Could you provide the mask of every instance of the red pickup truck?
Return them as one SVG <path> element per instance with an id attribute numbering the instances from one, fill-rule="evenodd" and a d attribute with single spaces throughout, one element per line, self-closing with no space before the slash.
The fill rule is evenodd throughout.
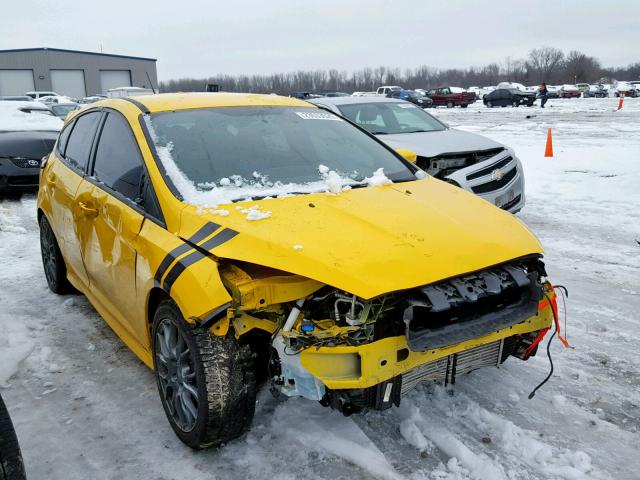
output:
<path id="1" fill-rule="evenodd" d="M 475 93 L 462 91 L 460 92 L 454 92 L 451 87 L 441 87 L 436 89 L 432 89 L 427 92 L 426 96 L 430 97 L 433 101 L 433 106 L 446 106 L 451 109 L 455 106 L 459 106 L 465 108 L 470 104 L 474 103 L 476 99 Z"/>

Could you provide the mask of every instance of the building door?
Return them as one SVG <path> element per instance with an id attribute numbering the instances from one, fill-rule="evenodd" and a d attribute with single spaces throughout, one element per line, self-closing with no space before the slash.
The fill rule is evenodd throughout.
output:
<path id="1" fill-rule="evenodd" d="M 132 86 L 130 70 L 100 70 L 101 93 L 106 94 L 109 89 Z"/>
<path id="2" fill-rule="evenodd" d="M 35 89 L 34 84 L 33 70 L 29 69 L 24 69 L 20 70 L 0 70 L 0 96 L 24 95 L 28 91 L 32 91 Z"/>
<path id="3" fill-rule="evenodd" d="M 49 72 L 51 76 L 52 90 L 59 94 L 80 99 L 86 96 L 85 79 L 83 70 L 57 70 L 53 69 Z"/>

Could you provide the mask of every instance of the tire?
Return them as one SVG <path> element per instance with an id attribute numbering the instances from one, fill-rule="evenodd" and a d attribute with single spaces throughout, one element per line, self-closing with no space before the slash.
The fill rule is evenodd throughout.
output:
<path id="1" fill-rule="evenodd" d="M 486 101 L 486 104 L 485 104 L 487 108 L 492 108 L 493 106 L 492 102 L 490 101 Z"/>
<path id="2" fill-rule="evenodd" d="M 212 335 L 208 330 L 189 326 L 184 320 L 177 306 L 172 301 L 168 300 L 161 303 L 154 316 L 152 332 L 154 368 L 161 402 L 172 429 L 180 440 L 193 449 L 200 449 L 219 446 L 240 436 L 249 429 L 254 416 L 256 397 L 256 385 L 253 355 L 248 346 L 239 344 L 233 336 L 219 337 Z"/>
<path id="3" fill-rule="evenodd" d="M 22 457 L 17 437 L 7 410 L 1 396 L 0 397 L 0 480 L 25 480 L 26 478 Z"/>
<path id="4" fill-rule="evenodd" d="M 519 102 L 517 100 L 513 100 L 512 105 L 512 107 L 516 108 L 519 107 Z"/>
<path id="5" fill-rule="evenodd" d="M 448 108 L 454 108 L 455 105 L 454 104 L 452 101 L 447 101 L 446 106 Z"/>
<path id="6" fill-rule="evenodd" d="M 45 275 L 49 288 L 53 292 L 57 294 L 66 294 L 76 292 L 75 288 L 71 285 L 67 278 L 66 266 L 53 231 L 46 217 L 43 214 L 39 221 L 40 231 L 40 239 L 41 253 Z"/>

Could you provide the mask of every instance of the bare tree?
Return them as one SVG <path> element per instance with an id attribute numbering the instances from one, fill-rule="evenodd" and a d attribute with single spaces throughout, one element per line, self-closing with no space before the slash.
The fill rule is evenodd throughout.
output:
<path id="1" fill-rule="evenodd" d="M 561 69 L 564 57 L 564 53 L 560 50 L 553 47 L 543 47 L 536 49 L 532 49 L 529 54 L 528 67 L 537 76 L 533 79 L 538 82 L 547 81 L 553 81 L 557 79 L 559 70 Z"/>
<path id="2" fill-rule="evenodd" d="M 602 69 L 598 60 L 583 53 L 575 50 L 568 53 L 564 66 L 566 74 L 573 83 L 590 81 L 590 79 L 597 78 L 601 75 Z"/>

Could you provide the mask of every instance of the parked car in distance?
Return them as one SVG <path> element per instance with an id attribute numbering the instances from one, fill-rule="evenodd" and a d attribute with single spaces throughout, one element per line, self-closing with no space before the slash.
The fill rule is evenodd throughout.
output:
<path id="1" fill-rule="evenodd" d="M 93 96 L 88 96 L 83 98 L 78 101 L 79 104 L 88 104 L 97 102 L 106 98 L 106 96 L 92 95 Z"/>
<path id="2" fill-rule="evenodd" d="M 316 94 L 309 92 L 293 92 L 289 94 L 290 99 L 291 98 L 295 98 L 303 100 L 322 97 L 322 95 Z"/>
<path id="3" fill-rule="evenodd" d="M 533 105 L 536 99 L 536 94 L 512 88 L 498 88 L 489 94 L 484 96 L 483 101 L 484 105 L 490 108 L 499 106 L 504 107 L 508 106 L 517 107 L 521 105 L 529 106 L 529 107 Z"/>
<path id="4" fill-rule="evenodd" d="M 550 99 L 559 98 L 559 86 L 547 85 L 547 89 L 548 93 L 547 94 L 547 98 Z"/>
<path id="5" fill-rule="evenodd" d="M 590 85 L 587 83 L 577 83 L 575 86 L 578 88 L 581 93 L 585 93 L 584 92 L 589 90 Z"/>
<path id="6" fill-rule="evenodd" d="M 560 87 L 558 91 L 559 98 L 581 98 L 581 92 L 576 85 L 566 84 Z"/>
<path id="7" fill-rule="evenodd" d="M 331 97 L 335 97 L 350 96 L 350 94 L 343 92 L 324 92 L 323 91 L 322 96 Z"/>
<path id="8" fill-rule="evenodd" d="M 41 97 L 50 96 L 58 96 L 60 95 L 55 92 L 51 91 L 32 91 L 28 92 L 25 92 L 25 96 L 28 96 L 33 99 L 37 100 L 41 98 Z"/>
<path id="9" fill-rule="evenodd" d="M 38 102 L 40 102 L 48 105 L 62 103 L 66 104 L 71 103 L 77 103 L 72 98 L 65 96 L 42 96 L 38 98 Z"/>
<path id="10" fill-rule="evenodd" d="M 13 194 L 19 194 L 25 191 L 35 191 L 38 187 L 38 181 L 41 159 L 52 150 L 63 122 L 52 115 L 51 111 L 37 102 L 0 102 L 0 195 Z M 44 115 L 37 113 L 39 104 L 48 112 Z"/>
<path id="11" fill-rule="evenodd" d="M 511 149 L 480 135 L 453 129 L 424 110 L 404 101 L 392 99 L 356 97 L 328 99 L 314 99 L 313 103 L 340 114 L 376 136 L 391 147 L 411 150 L 417 154 L 417 165 L 431 175 L 476 194 L 497 206 L 514 213 L 522 209 L 525 203 L 524 175 L 520 161 Z"/>
<path id="12" fill-rule="evenodd" d="M 66 293 L 74 287 L 83 293 L 132 352 L 154 372 L 160 401 L 176 437 L 194 449 L 222 446 L 250 429 L 260 380 L 268 381 L 275 394 L 303 398 L 348 414 L 396 407 L 419 383 L 442 379 L 452 384 L 463 381 L 463 374 L 484 366 L 497 367 L 511 355 L 526 361 L 536 351 L 535 339 L 552 326 L 557 301 L 542 260 L 542 245 L 522 222 L 478 197 L 428 175 L 413 164 L 415 153 L 395 150 L 339 116 L 299 100 L 274 95 L 208 94 L 160 94 L 137 99 L 137 111 L 130 102 L 109 99 L 72 114 L 42 171 L 37 210 L 44 275 L 51 292 Z M 405 101 L 372 97 L 426 123 L 438 123 L 423 110 Z M 123 378 L 124 388 L 138 389 L 140 380 Z M 492 377 L 485 387 L 488 395 L 501 383 Z M 353 101 L 356 97 L 324 97 L 324 101 Z M 505 182 L 506 176 L 494 172 L 495 181 Z M 81 327 L 73 335 L 88 335 Z M 280 408 L 300 408 L 283 402 Z"/>
<path id="13" fill-rule="evenodd" d="M 424 108 L 428 108 L 433 106 L 433 101 L 428 97 L 421 93 L 417 91 L 407 90 L 395 90 L 387 94 L 387 98 L 394 98 L 408 101 L 420 107 Z"/>
<path id="14" fill-rule="evenodd" d="M 629 97 L 635 97 L 636 93 L 635 89 L 629 82 L 623 81 L 618 81 L 615 86 L 614 93 L 615 97 L 622 97 L 620 96 Z"/>
<path id="15" fill-rule="evenodd" d="M 434 107 L 439 106 L 446 106 L 447 108 L 451 108 L 458 106 L 465 108 L 469 105 L 475 102 L 476 98 L 474 93 L 471 92 L 461 91 L 454 92 L 453 87 L 439 87 L 441 88 L 432 89 L 427 92 L 427 96 L 431 98 Z"/>
<path id="16" fill-rule="evenodd" d="M 31 97 L 27 96 L 0 96 L 0 101 L 30 101 L 34 100 Z"/>
<path id="17" fill-rule="evenodd" d="M 81 106 L 76 103 L 59 103 L 50 105 L 51 110 L 56 117 L 63 119 L 72 111 L 77 109 Z"/>
<path id="18" fill-rule="evenodd" d="M 375 93 L 375 95 L 380 96 L 387 96 L 390 92 L 398 90 L 402 90 L 402 87 L 398 86 L 381 86 L 379 87 L 378 87 Z"/>
<path id="19" fill-rule="evenodd" d="M 144 96 L 151 95 L 155 94 L 154 90 L 149 88 L 129 86 L 127 87 L 119 87 L 107 90 L 107 98 L 116 98 L 132 96 Z"/>
<path id="20" fill-rule="evenodd" d="M 604 98 L 608 96 L 608 92 L 603 85 L 589 85 L 589 88 L 582 93 L 584 98 Z"/>

